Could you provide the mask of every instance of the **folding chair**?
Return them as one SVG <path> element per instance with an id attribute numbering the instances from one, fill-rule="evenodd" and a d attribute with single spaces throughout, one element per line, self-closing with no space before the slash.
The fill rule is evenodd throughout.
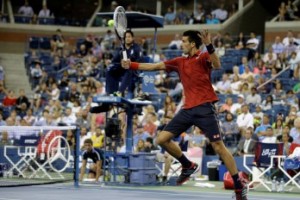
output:
<path id="1" fill-rule="evenodd" d="M 300 189 L 300 181 L 298 184 L 296 180 L 300 175 L 300 157 L 292 157 L 284 160 L 283 165 L 283 169 L 281 163 L 279 167 L 282 168 L 283 172 L 289 180 L 285 183 L 285 186 L 292 182 L 295 185 Z M 293 154 L 295 149 L 298 148 L 300 148 L 300 144 L 292 143 L 290 147 L 289 155 L 290 154 L 291 155 Z M 292 177 L 287 171 L 287 170 L 291 170 L 295 172 L 295 175 Z"/>
<path id="2" fill-rule="evenodd" d="M 37 170 L 32 166 L 32 162 L 33 163 L 38 166 L 39 165 L 36 160 L 37 148 L 36 148 L 38 143 L 39 137 L 35 136 L 21 136 L 19 141 L 19 145 L 18 146 L 6 145 L 4 148 L 4 155 L 5 157 L 11 165 L 12 167 L 10 168 L 8 173 L 13 174 L 14 171 L 17 171 L 18 175 L 23 177 L 25 178 L 27 177 L 25 173 L 25 171 L 29 168 L 33 174 Z M 10 155 L 14 150 L 15 149 L 17 149 L 17 155 L 21 158 L 16 162 L 14 162 Z"/>
<path id="3" fill-rule="evenodd" d="M 259 183 L 256 187 L 262 184 L 267 190 L 271 192 L 271 188 L 266 184 L 264 177 L 264 175 L 268 173 L 273 168 L 278 167 L 283 173 L 284 171 L 285 170 L 281 168 L 278 159 L 282 157 L 283 153 L 283 143 L 264 143 L 258 142 L 256 145 L 255 151 L 255 155 L 244 155 L 243 158 L 243 164 L 246 169 L 250 172 L 253 178 L 253 179 L 248 185 L 248 190 L 253 184 L 258 182 Z M 254 157 L 254 161 L 252 165 L 252 167 L 256 167 L 262 172 L 256 177 L 253 169 L 252 168 L 251 170 L 247 160 L 252 157 Z"/>

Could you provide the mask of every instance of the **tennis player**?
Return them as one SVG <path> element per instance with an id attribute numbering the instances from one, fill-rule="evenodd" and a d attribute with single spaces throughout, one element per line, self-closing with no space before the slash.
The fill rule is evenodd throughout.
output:
<path id="1" fill-rule="evenodd" d="M 221 66 L 220 61 L 211 42 L 211 37 L 207 29 L 201 32 L 190 30 L 183 33 L 182 40 L 182 46 L 183 52 L 187 56 L 178 57 L 164 62 L 156 63 L 139 63 L 128 60 L 122 60 L 122 65 L 124 69 L 139 70 L 165 70 L 168 72 L 175 71 L 178 73 L 182 83 L 185 99 L 184 106 L 175 116 L 157 137 L 156 142 L 166 150 L 171 155 L 177 159 L 182 165 L 182 171 L 177 181 L 177 185 L 180 185 L 187 181 L 191 175 L 199 170 L 199 166 L 187 159 L 178 146 L 171 139 L 186 131 L 190 126 L 195 125 L 201 129 L 209 139 L 216 153 L 222 158 L 234 181 L 236 198 L 238 200 L 247 200 L 247 187 L 242 179 L 238 175 L 238 171 L 234 159 L 223 143 L 216 110 L 214 104 L 218 99 L 212 87 L 210 77 L 212 69 L 219 69 Z M 206 46 L 207 52 L 199 50 L 202 43 Z"/>

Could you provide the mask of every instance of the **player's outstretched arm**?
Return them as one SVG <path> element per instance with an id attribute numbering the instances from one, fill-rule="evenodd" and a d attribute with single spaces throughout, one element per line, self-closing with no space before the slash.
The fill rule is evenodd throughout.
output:
<path id="1" fill-rule="evenodd" d="M 142 63 L 132 62 L 129 60 L 122 60 L 121 63 L 122 67 L 126 69 L 139 70 L 151 71 L 160 70 L 165 70 L 166 68 L 164 62 L 154 63 Z"/>
<path id="2" fill-rule="evenodd" d="M 219 58 L 215 52 L 214 48 L 211 42 L 211 37 L 208 31 L 209 30 L 205 30 L 200 32 L 199 36 L 202 40 L 203 44 L 206 45 L 207 50 L 210 55 L 210 59 L 212 64 L 212 67 L 215 69 L 220 69 L 221 67 L 220 59 Z"/>

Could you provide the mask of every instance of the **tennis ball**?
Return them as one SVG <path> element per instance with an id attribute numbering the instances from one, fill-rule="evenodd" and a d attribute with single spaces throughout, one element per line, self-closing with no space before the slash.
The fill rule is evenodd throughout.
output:
<path id="1" fill-rule="evenodd" d="M 109 27 L 113 27 L 114 25 L 114 20 L 112 19 L 110 20 L 109 20 L 107 24 L 108 24 Z"/>

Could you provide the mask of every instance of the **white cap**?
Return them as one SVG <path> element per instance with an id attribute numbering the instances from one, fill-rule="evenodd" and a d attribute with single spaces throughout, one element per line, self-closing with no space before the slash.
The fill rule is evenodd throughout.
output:
<path id="1" fill-rule="evenodd" d="M 244 100 L 244 96 L 241 94 L 238 95 L 239 98 L 243 98 Z"/>

